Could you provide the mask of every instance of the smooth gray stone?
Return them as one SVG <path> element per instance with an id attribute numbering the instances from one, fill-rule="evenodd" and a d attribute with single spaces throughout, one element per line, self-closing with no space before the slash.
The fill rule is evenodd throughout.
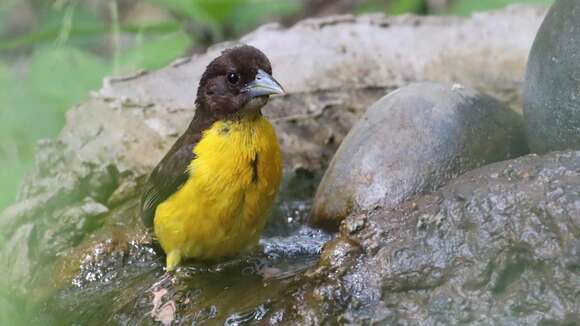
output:
<path id="1" fill-rule="evenodd" d="M 527 131 L 531 150 L 540 153 L 544 153 L 557 150 L 574 149 L 580 149 L 580 1 L 574 0 L 559 0 L 553 6 L 546 17 L 538 33 L 531 51 L 527 68 L 524 96 L 524 114 L 527 126 Z"/>
<path id="2" fill-rule="evenodd" d="M 417 194 L 435 190 L 457 175 L 482 165 L 515 157 L 525 154 L 527 149 L 521 116 L 491 97 L 461 86 L 433 83 L 417 83 L 400 89 L 384 97 L 370 107 L 365 115 L 352 129 L 339 148 L 325 174 L 318 189 L 314 205 L 313 220 L 315 224 L 335 224 L 352 212 L 358 210 L 368 210 L 378 206 L 387 208 L 392 207 Z"/>

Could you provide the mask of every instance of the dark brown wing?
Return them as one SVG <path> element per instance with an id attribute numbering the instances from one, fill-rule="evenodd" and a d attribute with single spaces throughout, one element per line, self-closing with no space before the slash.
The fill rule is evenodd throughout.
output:
<path id="1" fill-rule="evenodd" d="M 188 167 L 190 163 L 194 158 L 193 149 L 201 137 L 201 131 L 195 132 L 188 131 L 180 137 L 165 156 L 155 168 L 149 177 L 147 181 L 143 195 L 141 199 L 141 217 L 143 222 L 146 227 L 152 227 L 157 206 L 168 198 L 174 193 L 186 182 L 189 177 Z"/>

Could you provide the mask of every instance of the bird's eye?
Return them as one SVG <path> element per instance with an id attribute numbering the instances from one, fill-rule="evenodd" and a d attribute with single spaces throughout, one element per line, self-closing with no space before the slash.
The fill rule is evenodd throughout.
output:
<path id="1" fill-rule="evenodd" d="M 233 84 L 237 84 L 240 78 L 239 74 L 231 72 L 233 73 L 227 73 L 227 79 L 229 83 Z"/>

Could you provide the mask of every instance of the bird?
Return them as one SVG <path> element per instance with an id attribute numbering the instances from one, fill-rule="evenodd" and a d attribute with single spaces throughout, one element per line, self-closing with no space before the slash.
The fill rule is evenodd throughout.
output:
<path id="1" fill-rule="evenodd" d="M 282 161 L 280 148 L 273 125 L 260 112 L 272 95 L 284 94 L 284 88 L 273 78 L 271 63 L 263 52 L 251 45 L 240 45 L 225 50 L 207 66 L 198 84 L 194 116 L 186 130 L 176 141 L 147 178 L 141 200 L 141 217 L 145 226 L 153 231 L 154 237 L 166 255 L 165 267 L 167 272 L 172 272 L 186 259 L 217 260 L 235 256 L 252 250 L 258 243 L 276 197 L 282 176 Z"/>

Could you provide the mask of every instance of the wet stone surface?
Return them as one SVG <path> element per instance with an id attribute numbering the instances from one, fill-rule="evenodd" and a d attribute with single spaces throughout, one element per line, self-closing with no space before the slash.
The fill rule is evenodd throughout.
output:
<path id="1" fill-rule="evenodd" d="M 558 152 L 543 156 L 532 155 L 489 165 L 462 175 L 431 195 L 413 199 L 393 209 L 378 209 L 349 217 L 342 223 L 340 236 L 325 247 L 319 264 L 294 283 L 293 300 L 276 304 L 267 316 L 271 321 L 297 323 L 312 325 L 344 323 L 372 323 L 408 325 L 455 325 L 469 323 L 492 325 L 580 324 L 580 241 L 580 152 Z"/>
<path id="2" fill-rule="evenodd" d="M 232 325 L 262 320 L 273 302 L 282 300 L 281 295 L 294 277 L 316 263 L 323 244 L 331 238 L 330 234 L 301 225 L 310 207 L 308 202 L 285 200 L 276 213 L 277 223 L 271 223 L 257 250 L 252 254 L 217 263 L 192 262 L 179 269 L 174 276 L 163 273 L 164 260 L 156 251 L 147 237 L 110 237 L 106 240 L 96 242 L 82 251 L 60 259 L 57 270 L 53 274 L 55 286 L 37 290 L 40 298 L 35 309 L 36 321 L 40 323 L 98 325 L 109 324 L 132 325 L 190 325 L 205 322 Z"/>
<path id="3" fill-rule="evenodd" d="M 343 218 L 353 212 L 371 209 L 377 206 L 386 208 L 393 207 L 414 195 L 435 190 L 454 177 L 481 165 L 524 155 L 527 151 L 523 122 L 520 116 L 493 98 L 457 84 L 417 83 L 394 91 L 373 104 L 353 128 L 339 147 L 326 172 L 318 189 L 314 203 L 313 222 L 320 225 L 337 224 Z"/>

